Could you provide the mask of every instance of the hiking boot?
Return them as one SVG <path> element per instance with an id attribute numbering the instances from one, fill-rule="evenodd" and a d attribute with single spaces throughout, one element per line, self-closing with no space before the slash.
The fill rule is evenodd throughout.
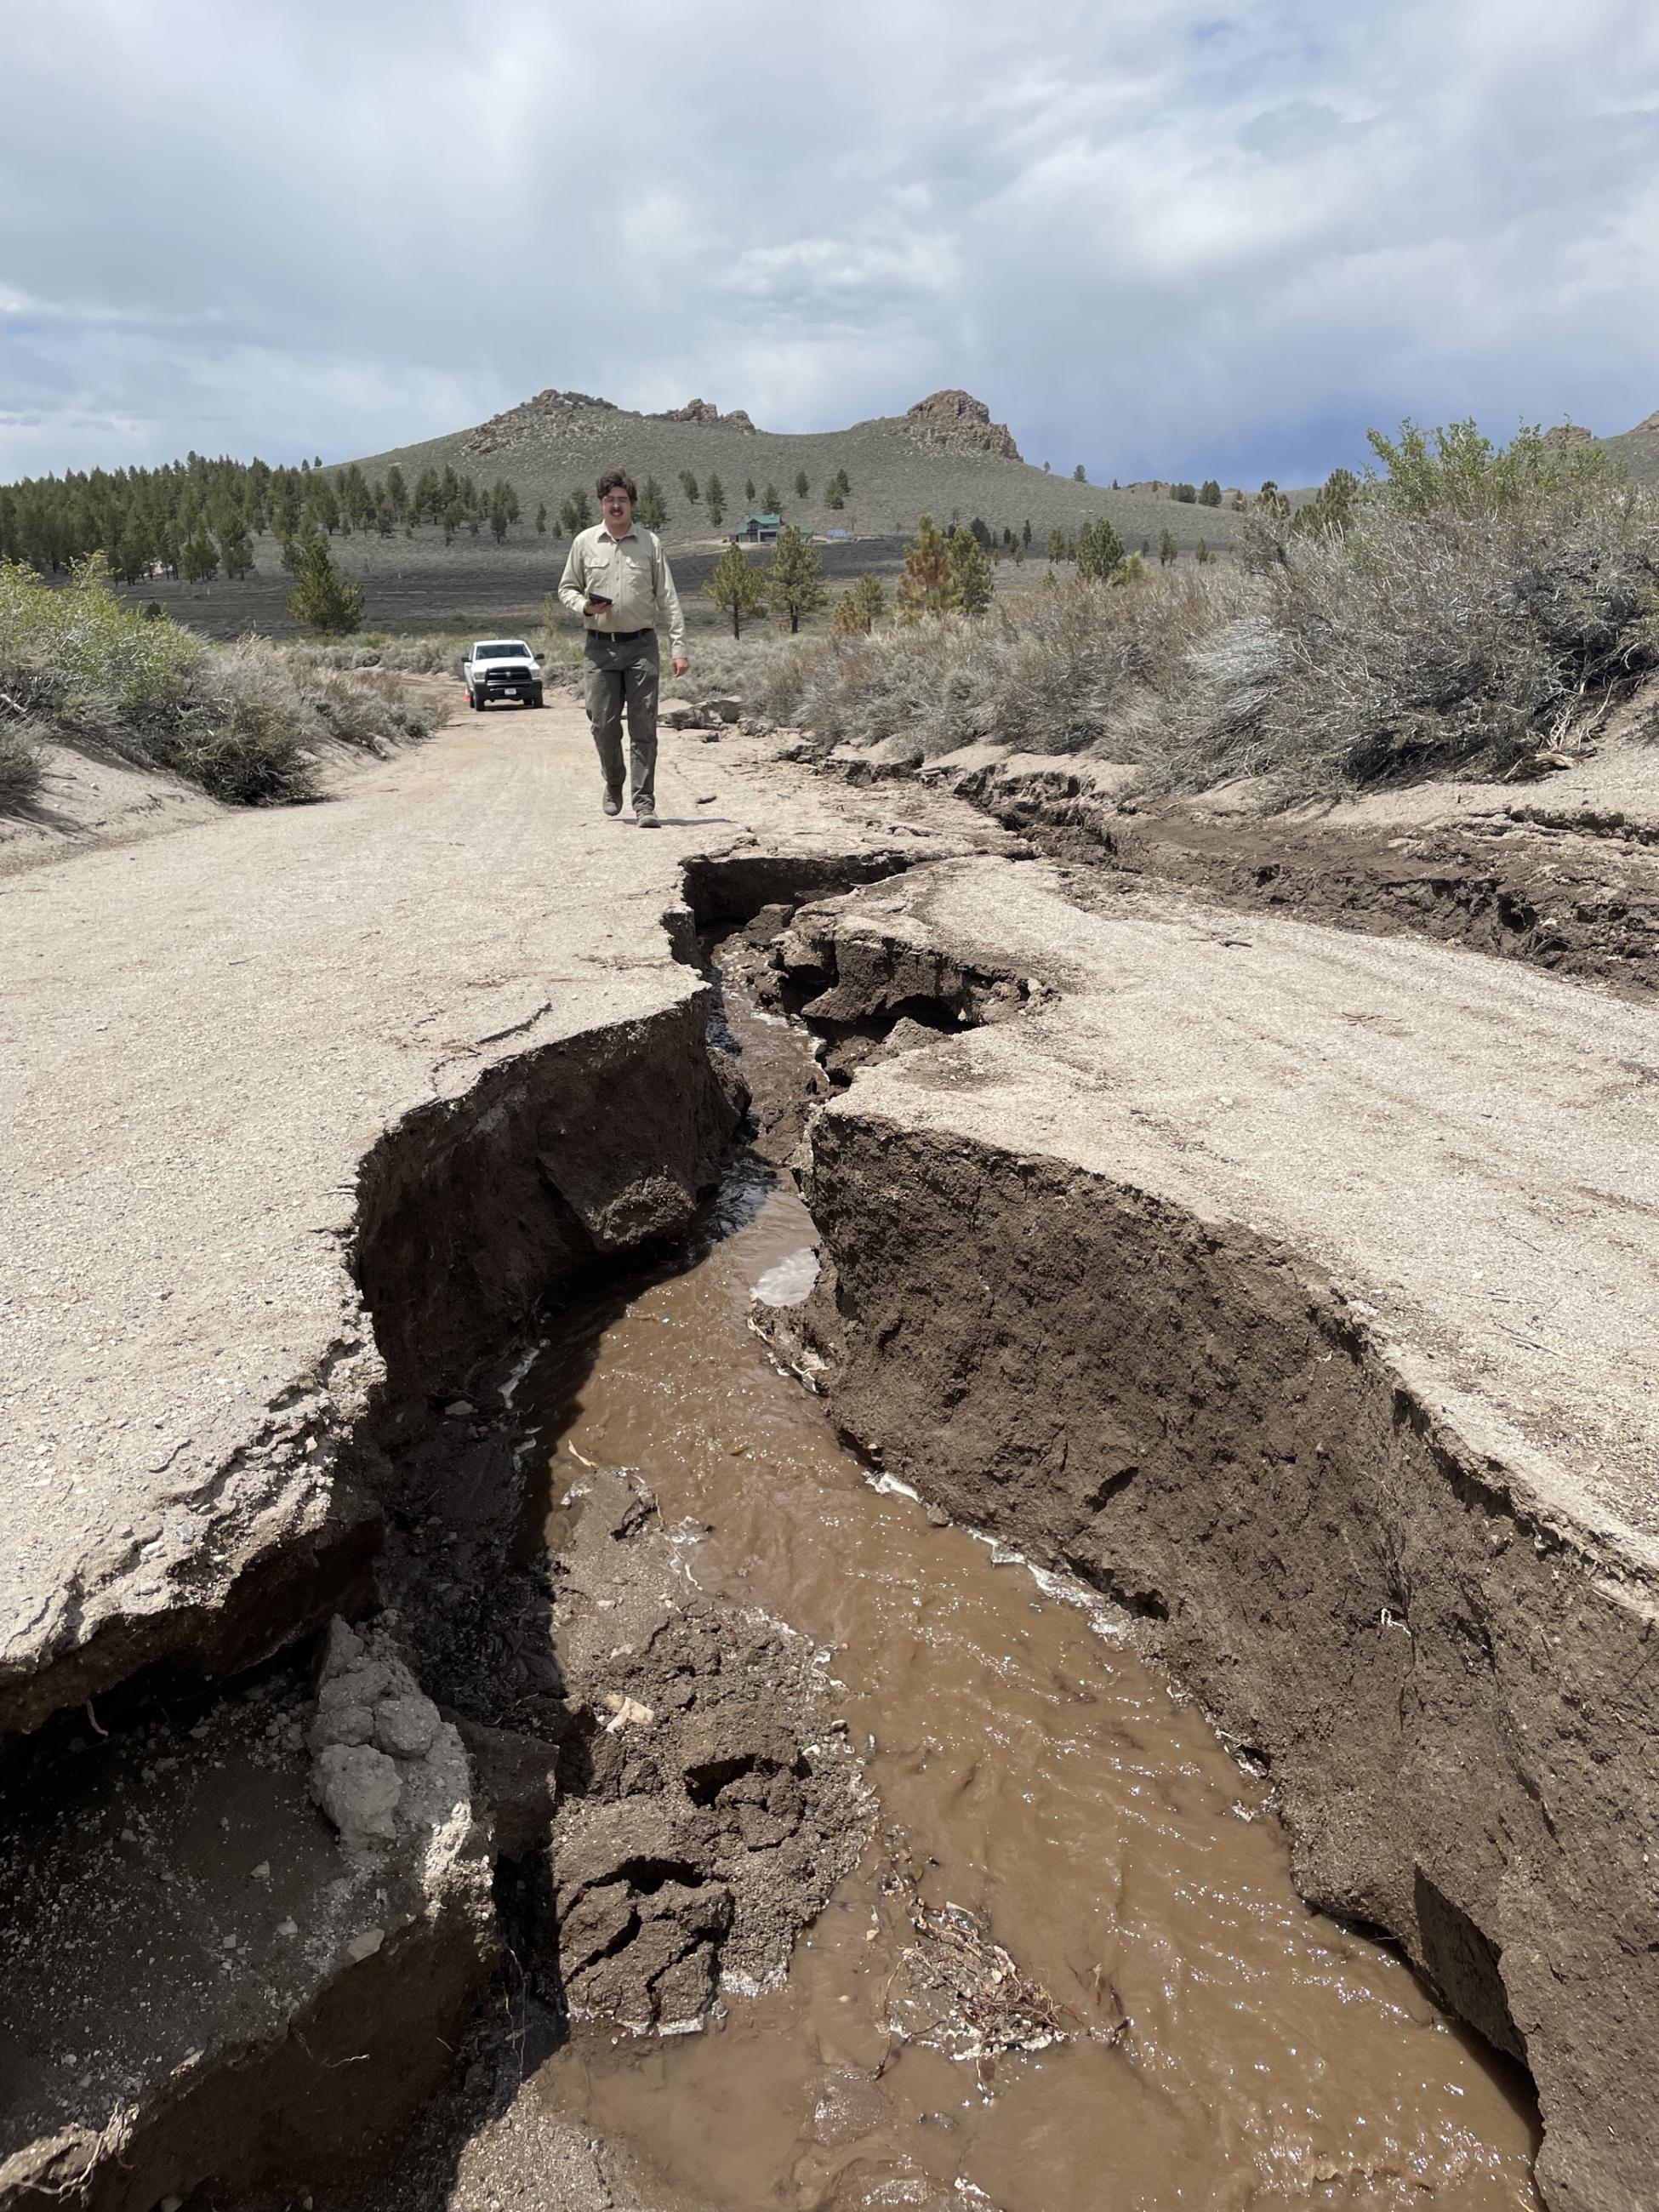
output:
<path id="1" fill-rule="evenodd" d="M 653 805 L 648 803 L 636 806 L 635 811 L 637 825 L 642 829 L 655 829 L 660 826 L 659 817 Z"/>
<path id="2" fill-rule="evenodd" d="M 605 787 L 602 805 L 605 816 L 615 817 L 619 815 L 622 808 L 622 787 Z"/>

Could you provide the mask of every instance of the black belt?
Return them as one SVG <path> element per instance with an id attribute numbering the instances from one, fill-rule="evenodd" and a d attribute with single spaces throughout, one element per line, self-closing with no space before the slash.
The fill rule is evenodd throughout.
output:
<path id="1" fill-rule="evenodd" d="M 607 632 L 596 629 L 590 632 L 590 635 L 611 642 L 630 642 L 653 634 L 652 628 L 648 627 L 624 632 Z"/>

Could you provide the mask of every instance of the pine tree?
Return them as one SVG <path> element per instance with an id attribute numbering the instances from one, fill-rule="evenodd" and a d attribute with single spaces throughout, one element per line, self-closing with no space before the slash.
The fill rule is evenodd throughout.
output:
<path id="1" fill-rule="evenodd" d="M 1073 480 L 1080 483 L 1086 483 L 1086 474 L 1085 464 L 1079 463 L 1075 467 L 1073 472 Z"/>
<path id="2" fill-rule="evenodd" d="M 395 462 L 388 469 L 386 479 L 386 489 L 394 519 L 402 521 L 408 509 L 409 495 L 401 468 Z"/>
<path id="3" fill-rule="evenodd" d="M 774 558 L 766 577 L 771 603 L 778 612 L 787 617 L 791 635 L 798 633 L 802 618 L 817 611 L 824 604 L 825 593 L 821 580 L 821 561 L 817 549 L 809 538 L 794 525 L 787 525 L 780 533 Z"/>
<path id="4" fill-rule="evenodd" d="M 508 528 L 507 505 L 498 486 L 490 498 L 489 518 L 492 535 L 497 544 L 504 542 Z"/>
<path id="5" fill-rule="evenodd" d="M 844 500 L 852 495 L 852 484 L 845 467 L 842 466 L 836 471 L 835 482 Z"/>
<path id="6" fill-rule="evenodd" d="M 1021 544 L 1028 551 L 1032 542 L 1033 532 L 1031 522 L 1027 519 L 1024 523 L 1021 533 Z"/>
<path id="7" fill-rule="evenodd" d="M 1170 565 L 1176 560 L 1178 549 L 1175 537 L 1169 528 L 1165 527 L 1161 531 L 1158 552 L 1160 567 Z"/>
<path id="8" fill-rule="evenodd" d="M 586 487 L 578 485 L 567 495 L 561 511 L 561 520 L 563 534 L 573 537 L 592 524 L 592 511 Z"/>
<path id="9" fill-rule="evenodd" d="M 763 511 L 771 514 L 781 514 L 782 506 L 781 498 L 775 484 L 769 481 L 765 486 L 763 496 Z"/>
<path id="10" fill-rule="evenodd" d="M 989 608 L 994 592 L 993 567 L 984 549 L 970 530 L 953 529 L 948 540 L 951 574 L 950 589 L 947 596 L 949 610 L 975 617 Z"/>
<path id="11" fill-rule="evenodd" d="M 293 618 L 326 635 L 349 635 L 361 627 L 363 599 L 362 586 L 343 580 L 335 568 L 325 537 L 314 537 L 305 544 L 298 556 L 295 586 L 289 598 L 288 610 Z"/>
<path id="12" fill-rule="evenodd" d="M 929 514 L 919 517 L 916 537 L 907 548 L 905 567 L 896 588 L 896 618 L 904 624 L 946 611 L 952 577 L 950 544 Z"/>
<path id="13" fill-rule="evenodd" d="M 252 545 L 240 517 L 237 515 L 221 529 L 219 542 L 220 553 L 226 576 L 234 580 L 240 580 L 253 570 L 254 562 Z"/>
<path id="14" fill-rule="evenodd" d="M 808 498 L 810 491 L 810 481 L 804 468 L 797 471 L 794 479 L 794 490 L 798 501 L 804 501 Z"/>
<path id="15" fill-rule="evenodd" d="M 844 638 L 869 632 L 886 611 L 886 595 L 879 577 L 866 572 L 838 597 L 833 617 L 833 628 L 836 635 Z"/>
<path id="16" fill-rule="evenodd" d="M 722 552 L 702 589 L 717 609 L 730 616 L 734 640 L 739 637 L 744 617 L 762 615 L 766 611 L 765 583 L 760 570 L 748 561 L 740 546 L 732 542 Z"/>
<path id="17" fill-rule="evenodd" d="M 452 544 L 456 531 L 465 520 L 465 512 L 459 496 L 447 502 L 442 510 L 441 518 L 444 544 L 447 546 Z"/>
<path id="18" fill-rule="evenodd" d="M 750 477 L 745 481 L 745 499 L 752 509 L 757 497 L 757 489 L 753 477 Z"/>
<path id="19" fill-rule="evenodd" d="M 663 489 L 653 475 L 648 475 L 641 493 L 637 506 L 638 517 L 645 527 L 654 532 L 661 532 L 669 518 Z"/>
<path id="20" fill-rule="evenodd" d="M 151 556 L 149 542 L 140 524 L 135 519 L 129 522 L 118 538 L 112 564 L 112 572 L 118 580 L 130 585 L 137 583 L 148 572 Z"/>
<path id="21" fill-rule="evenodd" d="M 538 535 L 544 535 L 547 530 L 548 514 L 545 501 L 538 502 L 535 520 L 535 527 Z"/>
<path id="22" fill-rule="evenodd" d="M 838 481 L 832 477 L 826 486 L 824 495 L 824 504 L 829 509 L 839 511 L 844 507 L 844 496 L 842 493 Z"/>
<path id="23" fill-rule="evenodd" d="M 1212 478 L 1205 480 L 1198 490 L 1197 503 L 1213 507 L 1219 507 L 1222 502 L 1221 489 L 1218 481 Z"/>
<path id="24" fill-rule="evenodd" d="M 1206 541 L 1201 537 L 1197 540 L 1194 549 L 1194 560 L 1200 565 L 1207 565 L 1213 557 Z"/>
<path id="25" fill-rule="evenodd" d="M 1077 559 L 1079 573 L 1099 580 L 1109 580 L 1123 563 L 1125 554 L 1123 545 L 1110 521 L 1103 516 L 1085 524 L 1078 534 Z"/>
<path id="26" fill-rule="evenodd" d="M 209 581 L 216 574 L 219 564 L 217 551 L 204 526 L 199 525 L 182 546 L 181 562 L 185 580 L 194 583 Z"/>

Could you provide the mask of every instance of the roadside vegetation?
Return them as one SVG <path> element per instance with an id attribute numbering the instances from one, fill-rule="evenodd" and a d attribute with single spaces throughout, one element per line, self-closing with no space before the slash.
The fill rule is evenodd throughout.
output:
<path id="1" fill-rule="evenodd" d="M 1079 533 L 1073 573 L 1016 599 L 996 599 L 972 572 L 973 539 L 923 521 L 890 615 L 878 586 L 854 586 L 836 608 L 833 633 L 769 664 L 764 677 L 766 710 L 833 744 L 912 734 L 930 757 L 989 737 L 1030 751 L 1091 754 L 1142 764 L 1153 787 L 1197 788 L 1248 776 L 1280 801 L 1462 768 L 1494 775 L 1586 738 L 1616 701 L 1659 665 L 1659 499 L 1619 479 L 1605 453 L 1528 428 L 1499 447 L 1468 422 L 1427 433 L 1407 422 L 1394 440 L 1371 434 L 1378 465 L 1365 479 L 1338 470 L 1315 500 L 1295 511 L 1271 484 L 1250 502 L 1232 560 L 1149 566 L 1102 520 Z"/>
<path id="2" fill-rule="evenodd" d="M 331 740 L 373 751 L 428 732 L 440 719 L 435 706 L 412 697 L 398 676 L 385 670 L 331 668 L 321 659 L 251 637 L 227 646 L 204 641 L 160 613 L 117 598 L 102 561 L 95 555 L 74 564 L 68 584 L 52 587 L 20 562 L 0 562 L 0 804 L 15 810 L 38 791 L 46 747 L 54 742 L 95 745 L 138 765 L 177 773 L 224 802 L 254 805 L 295 802 L 317 795 L 318 746 Z"/>

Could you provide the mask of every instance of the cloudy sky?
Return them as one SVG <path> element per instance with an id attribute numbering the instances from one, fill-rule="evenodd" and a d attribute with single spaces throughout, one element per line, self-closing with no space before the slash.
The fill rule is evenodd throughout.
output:
<path id="1" fill-rule="evenodd" d="M 778 429 L 831 428 L 960 383 L 1010 423 L 1026 458 L 1112 475 L 1306 482 L 1363 456 L 1365 425 L 1473 414 L 1500 431 L 1523 417 L 1621 430 L 1659 405 L 1659 18 L 1650 0 L 0 0 L 0 477 L 203 452 L 340 459 L 468 425 L 549 384 L 656 410 L 701 395 Z"/>

